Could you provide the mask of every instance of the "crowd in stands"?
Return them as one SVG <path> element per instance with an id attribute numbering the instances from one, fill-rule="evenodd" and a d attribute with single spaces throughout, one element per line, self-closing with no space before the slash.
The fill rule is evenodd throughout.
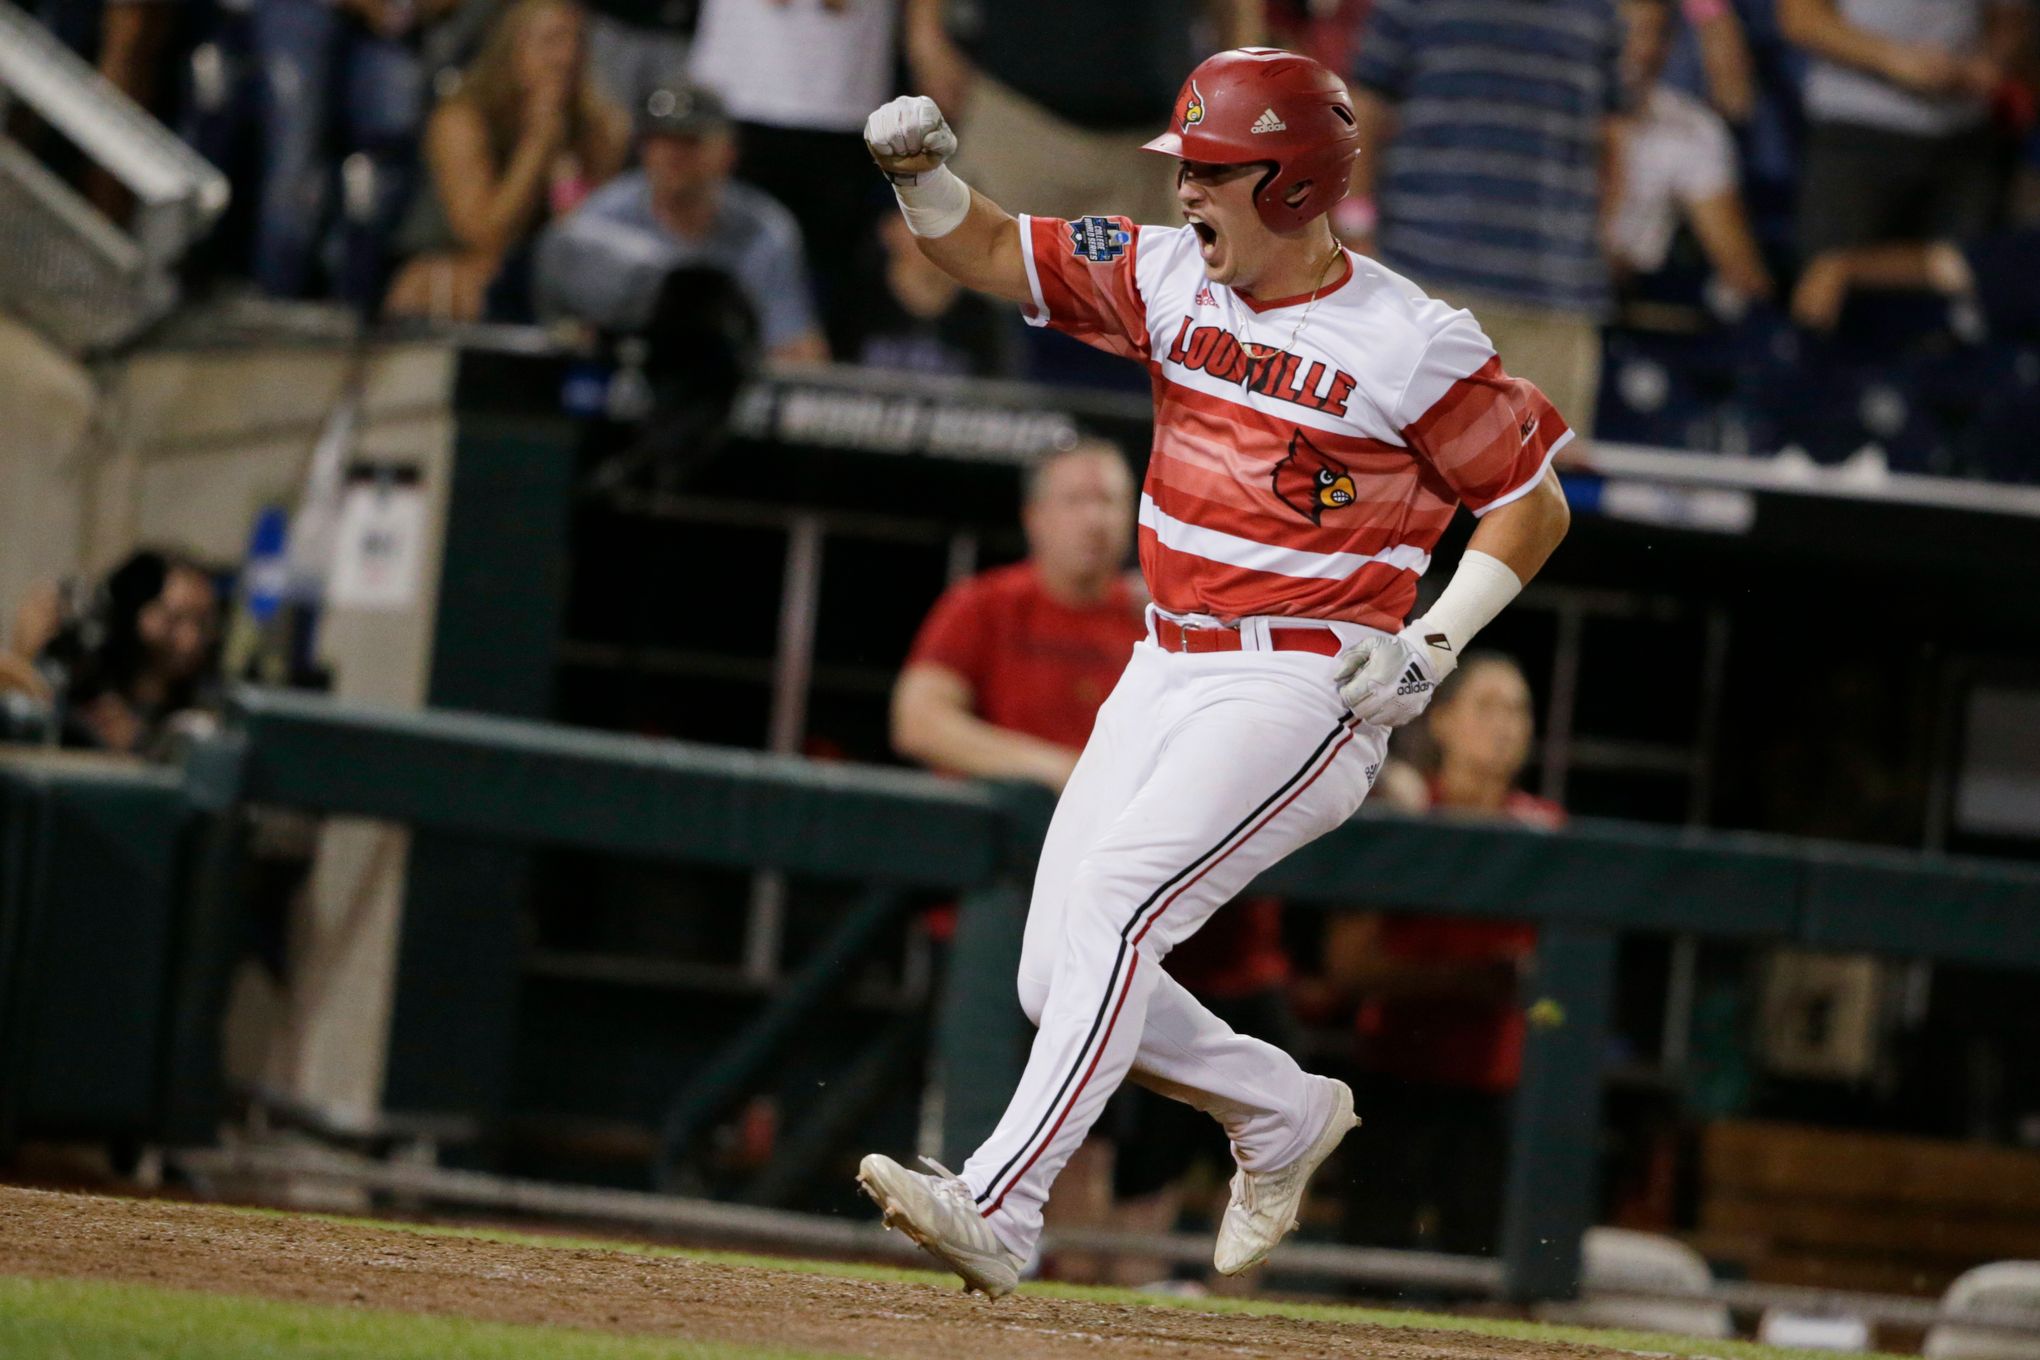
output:
<path id="1" fill-rule="evenodd" d="M 42 0 L 51 27 L 232 174 L 239 204 L 211 264 L 280 297 L 337 297 L 371 314 L 453 321 L 578 319 L 603 328 L 640 325 L 663 270 L 722 270 L 756 311 L 763 353 L 950 373 L 1112 382 L 1111 371 L 945 285 L 914 259 L 860 140 L 863 116 L 898 89 L 932 94 L 960 130 L 959 174 L 1016 211 L 1178 221 L 1167 162 L 1138 148 L 1166 119 L 1178 81 L 1204 51 L 1262 41 L 1304 48 L 1349 73 L 1366 138 L 1357 189 L 1337 218 L 1343 238 L 1476 312 L 1513 367 L 1551 393 L 1574 426 L 1616 440 L 1843 461 L 1874 442 L 1892 467 L 2016 479 L 2040 473 L 2004 436 L 2040 403 L 2030 276 L 2040 207 L 2030 0 L 1483 0 L 1469 7 L 1412 0 L 1127 0 L 1115 6 L 973 0 Z"/>

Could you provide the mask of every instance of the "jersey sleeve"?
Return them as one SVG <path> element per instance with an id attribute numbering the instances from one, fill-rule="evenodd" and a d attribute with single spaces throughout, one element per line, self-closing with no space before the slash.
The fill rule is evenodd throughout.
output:
<path id="1" fill-rule="evenodd" d="M 1572 431 L 1538 387 L 1506 373 L 1486 337 L 1463 312 L 1425 346 L 1394 414 L 1407 445 L 1440 476 L 1477 517 L 1523 496 L 1539 482 L 1556 452 L 1572 439 Z"/>
<path id="2" fill-rule="evenodd" d="M 1051 327 L 1108 352 L 1135 359 L 1146 359 L 1150 350 L 1145 304 L 1134 272 L 1141 228 L 1124 217 L 1090 216 L 1072 220 L 1023 215 L 1019 218 L 1024 260 L 1032 299 L 1024 314 L 1030 325 Z"/>
<path id="3" fill-rule="evenodd" d="M 922 624 L 911 647 L 906 665 L 934 664 L 952 672 L 967 681 L 975 692 L 982 691 L 991 656 L 990 611 L 985 608 L 974 582 L 966 581 L 948 589 L 938 600 Z"/>

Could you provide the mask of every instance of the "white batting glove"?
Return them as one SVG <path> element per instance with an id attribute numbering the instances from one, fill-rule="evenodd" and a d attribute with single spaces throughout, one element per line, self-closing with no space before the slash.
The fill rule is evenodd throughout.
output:
<path id="1" fill-rule="evenodd" d="M 909 184 L 941 166 L 957 149 L 957 138 L 933 99 L 923 96 L 902 96 L 892 100 L 868 115 L 863 134 L 869 152 L 890 180 Z"/>
<path id="2" fill-rule="evenodd" d="M 1423 713 L 1437 687 L 1458 665 L 1456 654 L 1444 632 L 1418 618 L 1393 637 L 1367 637 L 1341 654 L 1334 676 L 1341 700 L 1359 720 L 1393 728 L 1407 723 Z"/>

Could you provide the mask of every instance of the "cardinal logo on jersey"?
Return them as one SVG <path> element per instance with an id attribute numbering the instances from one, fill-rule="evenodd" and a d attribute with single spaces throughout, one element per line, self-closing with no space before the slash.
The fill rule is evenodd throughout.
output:
<path id="1" fill-rule="evenodd" d="M 1183 110 L 1181 120 L 1185 129 L 1201 123 L 1205 116 L 1205 107 L 1203 98 L 1194 81 L 1190 85 L 1190 93 Z"/>
<path id="2" fill-rule="evenodd" d="M 1316 524 L 1321 524 L 1325 511 L 1349 507 L 1357 497 L 1351 472 L 1319 450 L 1299 428 L 1292 436 L 1287 456 L 1276 463 L 1273 470 L 1273 490 L 1278 497 Z"/>
<path id="3" fill-rule="evenodd" d="M 1096 263 L 1109 263 L 1124 253 L 1132 238 L 1131 233 L 1112 218 L 1103 216 L 1087 216 L 1068 223 L 1074 256 Z"/>

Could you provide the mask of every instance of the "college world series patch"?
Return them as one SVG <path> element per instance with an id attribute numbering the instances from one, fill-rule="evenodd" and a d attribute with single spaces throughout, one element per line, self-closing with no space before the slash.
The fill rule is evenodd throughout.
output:
<path id="1" fill-rule="evenodd" d="M 1132 239 L 1131 233 L 1107 216 L 1087 216 L 1068 223 L 1074 256 L 1096 263 L 1109 263 L 1124 253 Z"/>

